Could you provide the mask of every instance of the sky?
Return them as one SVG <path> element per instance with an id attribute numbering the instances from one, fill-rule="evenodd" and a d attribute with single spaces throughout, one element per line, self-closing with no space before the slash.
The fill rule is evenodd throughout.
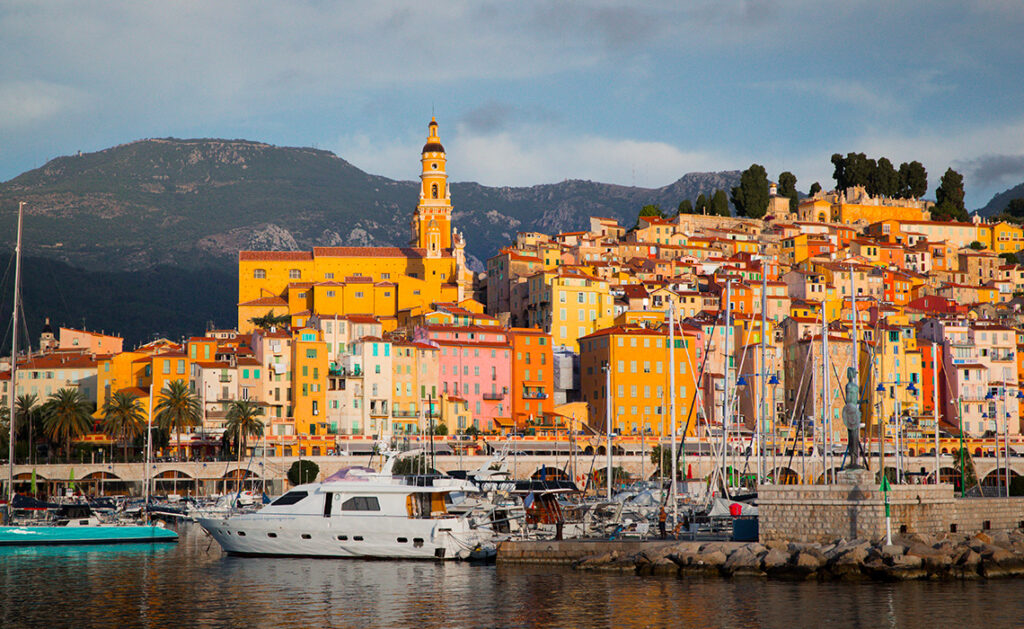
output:
<path id="1" fill-rule="evenodd" d="M 437 115 L 451 178 L 494 186 L 521 186 L 580 179 L 649 187 L 668 185 L 687 172 L 744 169 L 754 162 L 764 165 L 773 180 L 785 169 L 796 174 L 801 191 L 817 181 L 832 187 L 830 155 L 855 151 L 900 162 L 919 159 L 928 169 L 931 196 L 942 172 L 951 167 L 965 175 L 968 210 L 984 205 L 992 195 L 1024 180 L 1024 3 L 1017 0 L 864 2 L 857 0 L 697 0 L 661 2 L 263 2 L 25 2 L 0 0 L 0 182 L 61 155 L 90 152 L 148 137 L 222 137 L 328 149 L 369 173 L 414 180 L 430 116 Z"/>

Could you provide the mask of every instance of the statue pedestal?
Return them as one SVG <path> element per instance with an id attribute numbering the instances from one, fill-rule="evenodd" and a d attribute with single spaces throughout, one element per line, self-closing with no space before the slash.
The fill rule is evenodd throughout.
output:
<path id="1" fill-rule="evenodd" d="M 876 473 L 869 470 L 860 468 L 858 469 L 845 469 L 838 472 L 836 479 L 837 484 L 842 485 L 848 485 L 861 487 L 864 486 L 869 486 L 875 483 Z"/>

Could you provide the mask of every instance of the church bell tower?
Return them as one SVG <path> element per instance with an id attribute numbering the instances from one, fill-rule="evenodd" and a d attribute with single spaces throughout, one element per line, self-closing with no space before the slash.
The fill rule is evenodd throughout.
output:
<path id="1" fill-rule="evenodd" d="M 451 205 L 450 193 L 447 182 L 445 150 L 438 135 L 438 125 L 433 116 L 428 128 L 428 137 L 421 154 L 422 169 L 419 202 L 412 219 L 412 246 L 426 249 L 428 257 L 439 257 L 443 251 L 452 248 Z"/>

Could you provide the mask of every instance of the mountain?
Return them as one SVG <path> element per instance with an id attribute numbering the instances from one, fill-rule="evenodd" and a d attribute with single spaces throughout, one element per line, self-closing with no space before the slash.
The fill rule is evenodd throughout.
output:
<path id="1" fill-rule="evenodd" d="M 983 216 L 992 216 L 1002 213 L 1006 208 L 1011 200 L 1019 198 L 1024 198 L 1024 183 L 1021 183 L 1003 192 L 997 194 L 984 206 L 976 211 Z"/>
<path id="2" fill-rule="evenodd" d="M 52 325 L 103 331 L 125 337 L 126 349 L 158 337 L 165 337 L 176 341 L 188 336 L 201 334 L 209 324 L 222 328 L 232 328 L 236 325 L 235 289 L 237 282 L 234 272 L 218 268 L 187 269 L 163 265 L 139 271 L 92 271 L 73 267 L 61 261 L 25 255 L 22 261 L 22 306 L 24 326 L 19 324 L 20 347 L 24 350 L 26 329 L 29 343 L 36 349 L 45 317 L 49 317 Z M 4 336 L 0 338 L 0 356 L 9 356 L 11 339 L 10 330 L 13 278 L 13 251 L 0 252 L 0 262 L 7 271 L 0 279 L 0 321 L 4 322 Z"/>
<path id="3" fill-rule="evenodd" d="M 252 141 L 212 139 L 146 139 L 97 152 L 57 158 L 0 185 L 0 247 L 13 247 L 17 201 L 26 201 L 25 251 L 56 259 L 93 270 L 139 270 L 164 265 L 192 268 L 211 266 L 233 270 L 239 249 L 308 249 L 316 245 L 406 245 L 409 220 L 418 196 L 418 182 L 393 180 L 365 173 L 331 152 L 308 148 L 278 147 Z M 739 171 L 690 174 L 665 187 L 650 189 L 575 180 L 529 187 L 488 187 L 473 183 L 451 183 L 455 226 L 467 234 L 469 259 L 477 268 L 500 247 L 510 242 L 518 231 L 553 232 L 582 229 L 591 215 L 607 216 L 632 224 L 641 205 L 655 203 L 672 210 L 681 200 L 738 184 Z M 410 174 L 418 169 L 417 155 L 409 155 Z"/>

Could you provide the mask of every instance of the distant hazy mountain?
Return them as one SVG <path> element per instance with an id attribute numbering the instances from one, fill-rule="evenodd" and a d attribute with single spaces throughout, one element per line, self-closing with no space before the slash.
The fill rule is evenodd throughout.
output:
<path id="1" fill-rule="evenodd" d="M 1018 198 L 1024 198 L 1024 183 L 1021 183 L 1003 192 L 997 194 L 984 206 L 977 211 L 984 216 L 990 216 L 998 214 L 1004 211 L 1011 200 Z"/>
<path id="2" fill-rule="evenodd" d="M 417 181 L 397 181 L 365 173 L 330 152 L 308 148 L 288 148 L 241 140 L 199 139 L 157 139 L 139 141 L 88 154 L 58 158 L 0 185 L 0 248 L 13 246 L 16 201 L 26 201 L 25 251 L 95 270 L 136 270 L 162 265 L 196 268 L 208 265 L 228 269 L 234 266 L 238 249 L 307 249 L 316 245 L 406 245 L 410 218 L 418 197 Z M 574 180 L 522 188 L 488 187 L 473 183 L 452 183 L 455 225 L 467 234 L 469 252 L 477 265 L 513 239 L 516 231 L 554 232 L 584 228 L 590 215 L 612 217 L 632 225 L 640 206 L 652 202 L 672 210 L 683 199 L 738 185 L 739 171 L 688 174 L 666 187 L 649 189 Z M 409 155 L 409 174 L 416 174 L 418 155 Z"/>

